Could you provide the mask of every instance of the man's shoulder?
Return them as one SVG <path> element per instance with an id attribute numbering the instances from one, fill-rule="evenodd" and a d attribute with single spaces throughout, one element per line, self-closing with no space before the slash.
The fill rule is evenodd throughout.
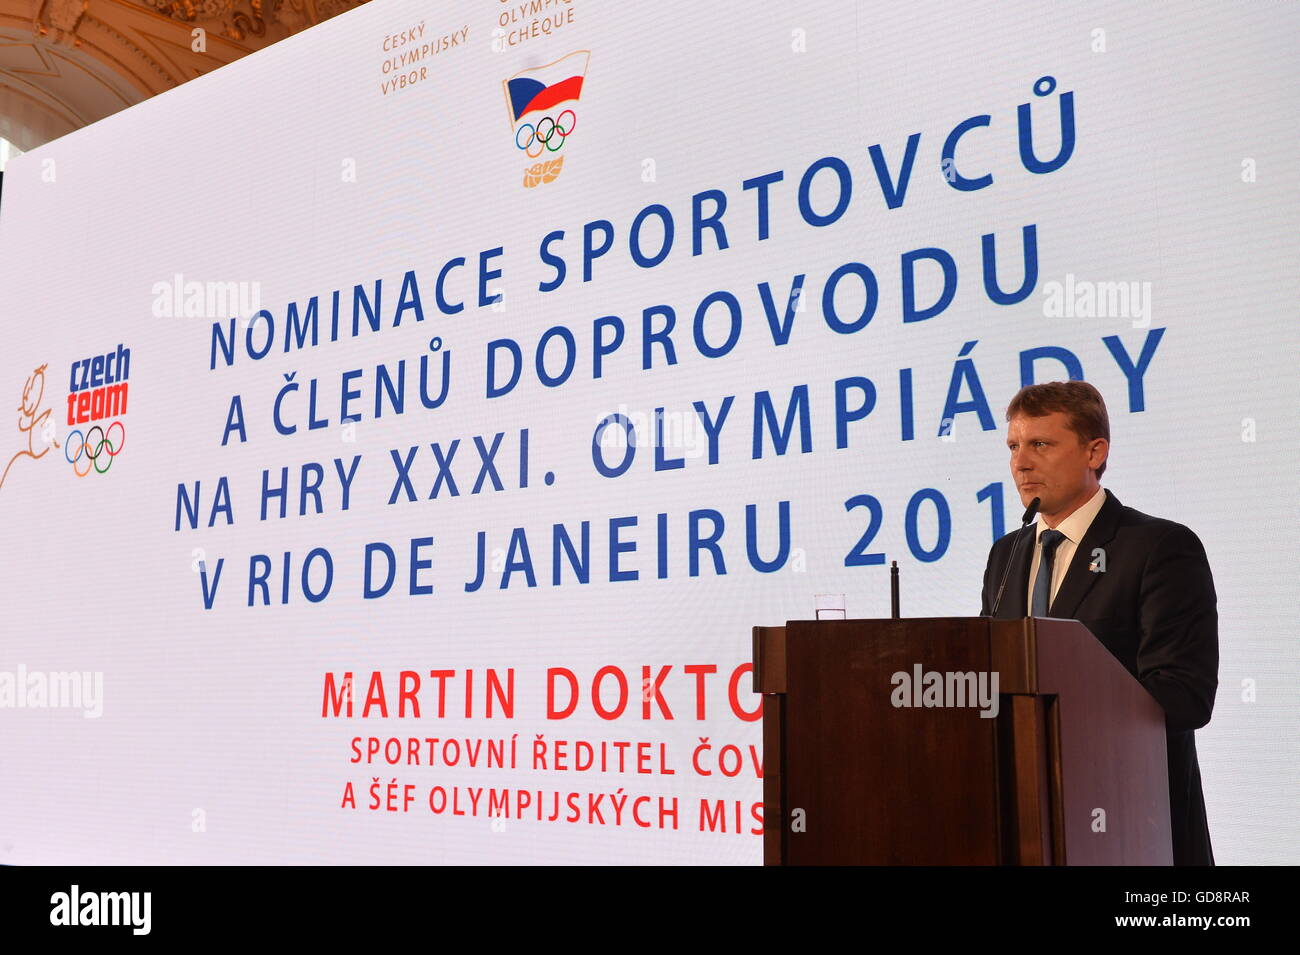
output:
<path id="1" fill-rule="evenodd" d="M 1176 521 L 1147 514 L 1129 506 L 1119 505 L 1116 521 L 1116 533 L 1157 543 L 1164 541 L 1185 543 L 1195 541 L 1199 544 L 1199 538 L 1188 526 Z"/>
<path id="2" fill-rule="evenodd" d="M 1151 515 L 1122 503 L 1108 490 L 1107 499 L 1089 527 L 1088 533 L 1108 531 L 1113 527 L 1113 535 L 1107 532 L 1107 536 L 1122 537 L 1132 543 L 1139 543 L 1153 547 L 1163 543 L 1201 548 L 1200 540 L 1188 526 L 1176 521 Z M 1024 534 L 1027 540 L 1021 544 L 1022 548 L 1032 542 L 1034 524 L 1015 529 L 996 540 L 990 550 L 990 558 L 1003 557 L 1010 551 L 1018 534 Z"/>
<path id="3" fill-rule="evenodd" d="M 1157 517 L 1127 506 L 1121 506 L 1116 516 L 1114 532 L 1104 546 L 1116 568 L 1159 568 L 1180 567 L 1184 573 L 1194 567 L 1204 569 L 1208 574 L 1210 565 L 1206 549 L 1197 534 L 1185 524 L 1170 519 Z"/>

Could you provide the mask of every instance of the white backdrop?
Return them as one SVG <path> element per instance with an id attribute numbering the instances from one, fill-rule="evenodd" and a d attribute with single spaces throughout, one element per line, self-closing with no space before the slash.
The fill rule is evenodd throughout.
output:
<path id="1" fill-rule="evenodd" d="M 1295 863 L 1297 828 L 1296 253 L 1294 7 L 999 4 L 975 15 L 952 6 L 815 3 L 794 11 L 743 4 L 424 4 L 387 0 L 355 10 L 11 162 L 0 208 L 1 391 L 29 408 L 0 432 L 0 535 L 0 863 L 543 862 L 759 863 L 762 746 L 747 672 L 732 703 L 728 679 L 750 659 L 750 627 L 812 617 L 815 594 L 843 594 L 851 617 L 888 615 L 888 560 L 900 561 L 906 616 L 974 615 L 989 544 L 1021 511 L 1007 473 L 1003 411 L 1032 349 L 1064 349 L 1109 401 L 1113 448 L 1104 482 L 1128 506 L 1188 524 L 1206 544 L 1219 594 L 1221 661 L 1218 706 L 1198 740 L 1214 849 L 1219 863 Z M 74 362 L 130 349 L 127 411 L 78 426 L 67 421 Z M 645 438 L 662 406 L 671 467 L 656 468 L 652 440 L 620 477 L 601 476 L 591 462 L 596 422 L 622 412 Z M 174 282 L 239 284 L 266 312 L 252 322 L 166 300 Z M 586 65 L 579 97 L 514 122 L 504 82 L 534 72 L 552 87 Z M 544 113 L 564 132 L 559 175 L 527 186 L 524 144 Z M 577 538 L 590 525 L 590 581 L 552 583 L 552 525 Z M 103 681 L 95 706 L 41 706 L 37 685 L 64 671 Z M 1074 146 L 1058 169 L 1031 173 L 1021 155 L 1018 108 L 1027 103 L 1038 161 L 1059 155 L 1064 94 L 1073 112 Z M 540 384 L 534 358 L 545 332 L 571 333 L 576 362 L 562 385 Z M 998 305 L 986 290 L 981 237 L 994 236 L 1000 288 L 1020 288 L 1029 226 L 1037 271 L 1020 300 Z M 519 343 L 523 373 L 508 394 L 487 398 L 487 355 L 501 339 Z M 391 592 L 363 599 L 363 549 L 382 540 L 399 559 Z M 352 739 L 415 739 L 420 764 L 353 761 Z M 626 674 L 630 699 L 617 719 L 597 715 L 590 685 L 605 666 Z M 547 718 L 548 669 L 573 671 L 583 692 L 571 717 Z M 303 596 L 300 568 L 313 547 L 330 553 L 332 588 L 318 603 Z M 327 675 L 355 675 L 354 718 L 321 716 Z M 577 741 L 647 755 L 601 771 L 572 768 Z M 405 411 L 374 416 L 377 365 L 394 377 L 405 366 Z M 285 348 L 287 323 L 318 297 L 319 344 Z M 352 329 L 353 287 L 379 283 L 378 329 Z M 259 518 L 264 469 L 275 483 L 287 467 L 287 517 Z M 672 218 L 672 245 L 660 264 L 638 264 L 628 243 L 638 212 L 653 205 L 637 252 L 653 257 Z M 607 219 L 614 239 L 583 281 L 584 229 Z M 514 678 L 514 710 L 485 713 L 487 671 Z M 724 194 L 720 231 L 692 228 L 694 195 Z M 270 555 L 270 605 L 249 604 L 250 555 Z M 672 352 L 644 337 L 644 310 L 673 309 Z M 298 513 L 304 464 L 322 465 L 321 512 Z M 396 714 L 403 671 L 420 674 L 420 717 Z M 431 410 L 419 400 L 422 357 L 433 393 L 449 360 L 447 399 Z M 952 296 L 932 317 L 905 316 L 908 252 L 914 261 L 915 310 Z M 762 410 L 769 398 L 778 427 L 794 402 L 789 444 L 779 454 Z M 715 420 L 732 397 L 711 461 L 694 403 Z M 388 717 L 360 714 L 377 670 L 387 691 Z M 780 565 L 762 572 L 746 553 L 746 506 L 755 506 L 757 556 Z M 178 515 L 178 488 L 198 483 L 198 527 Z M 480 530 L 496 568 L 470 593 Z M 414 582 L 432 593 L 410 594 L 409 540 L 430 537 Z M 500 433 L 497 491 L 477 449 Z M 79 478 L 86 438 L 112 465 Z M 1047 357 L 1032 366 L 1037 381 L 1066 377 L 1070 367 Z M 765 310 L 762 283 L 790 335 L 777 345 Z M 456 441 L 453 497 L 434 463 Z M 564 367 L 564 333 L 548 337 L 547 373 Z M 44 397 L 35 412 L 23 384 L 44 363 Z M 345 510 L 335 468 L 359 457 Z M 738 305 L 735 347 L 710 358 L 728 340 L 727 292 Z M 595 343 L 615 341 L 615 315 L 625 335 L 593 374 Z M 234 335 L 233 361 L 214 353 L 214 325 Z M 944 143 L 965 119 L 988 116 L 964 132 L 946 166 Z M 442 717 L 431 671 L 453 670 Z M 664 711 L 643 686 L 643 666 L 662 679 Z M 409 448 L 411 492 L 389 497 Z M 722 558 L 703 547 L 692 575 L 691 524 Z M 846 409 L 873 408 L 836 426 L 838 381 Z M 421 303 L 397 313 L 409 272 Z M 283 553 L 291 553 L 288 603 L 280 603 Z M 328 332 L 333 292 L 341 301 L 337 341 Z M 505 766 L 484 763 L 490 742 L 504 745 Z M 527 429 L 528 486 L 520 480 L 521 430 Z M 826 318 L 827 281 L 847 265 Z M 231 518 L 212 506 L 224 476 Z M 609 676 L 599 697 L 612 710 L 619 692 Z M 221 566 L 210 610 L 201 583 Z M 345 388 L 360 421 L 340 421 Z M 1125 283 L 1127 307 L 1100 283 Z M 796 274 L 805 292 L 785 311 Z M 660 574 L 658 514 L 667 533 Z"/>

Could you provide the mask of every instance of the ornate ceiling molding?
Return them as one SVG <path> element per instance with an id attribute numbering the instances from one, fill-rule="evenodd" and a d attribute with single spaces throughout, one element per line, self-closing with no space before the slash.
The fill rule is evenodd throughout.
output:
<path id="1" fill-rule="evenodd" d="M 367 0 L 0 0 L 0 134 L 25 151 L 118 111 L 354 7 Z"/>

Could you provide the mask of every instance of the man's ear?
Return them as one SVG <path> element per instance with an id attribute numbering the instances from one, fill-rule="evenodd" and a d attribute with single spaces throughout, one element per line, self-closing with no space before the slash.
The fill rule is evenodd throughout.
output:
<path id="1" fill-rule="evenodd" d="M 1090 443 L 1089 454 L 1089 464 L 1094 470 L 1099 467 L 1107 460 L 1108 456 L 1109 443 L 1106 439 L 1098 438 Z"/>

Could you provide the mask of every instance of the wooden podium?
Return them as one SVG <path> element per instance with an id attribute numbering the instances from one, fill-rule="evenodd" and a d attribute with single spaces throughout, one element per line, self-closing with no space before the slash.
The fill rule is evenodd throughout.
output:
<path id="1" fill-rule="evenodd" d="M 1172 865 L 1164 711 L 1081 622 L 1046 618 L 1005 620 L 961 618 L 788 621 L 785 627 L 754 627 L 754 687 L 764 695 L 764 864 L 1075 865 Z M 976 674 L 997 674 L 997 711 L 977 705 L 905 705 L 899 672 L 925 685 L 927 673 Z M 944 681 L 954 691 L 963 681 Z"/>

